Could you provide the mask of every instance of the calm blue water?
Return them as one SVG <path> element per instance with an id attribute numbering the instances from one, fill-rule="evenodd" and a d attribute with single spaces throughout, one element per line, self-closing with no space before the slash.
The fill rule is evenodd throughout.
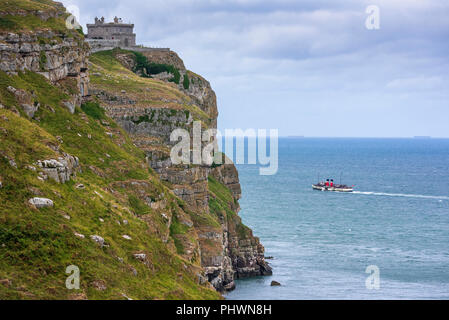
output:
<path id="1" fill-rule="evenodd" d="M 283 139 L 279 140 L 279 172 L 273 176 L 259 176 L 257 166 L 238 165 L 243 194 L 240 202 L 242 219 L 260 238 L 266 249 L 266 256 L 275 256 L 270 262 L 274 272 L 273 277 L 263 277 L 237 281 L 237 289 L 227 295 L 227 299 L 449 299 L 449 140 L 389 139 Z M 312 191 L 311 186 L 319 177 L 333 177 L 337 183 L 340 178 L 343 171 L 343 182 L 351 185 L 355 183 L 357 192 L 350 194 L 341 194 Z M 368 265 L 377 265 L 380 270 L 380 290 L 368 290 L 365 285 L 366 276 L 365 270 Z M 270 287 L 271 280 L 279 281 L 283 285 L 279 287 Z"/>

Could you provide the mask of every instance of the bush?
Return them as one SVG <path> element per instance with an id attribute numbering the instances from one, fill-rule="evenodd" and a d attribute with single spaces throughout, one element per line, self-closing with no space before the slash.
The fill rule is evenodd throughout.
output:
<path id="1" fill-rule="evenodd" d="M 44 71 L 46 66 L 47 61 L 47 57 L 45 51 L 40 51 L 39 62 L 39 66 L 41 71 Z"/>
<path id="2" fill-rule="evenodd" d="M 81 35 L 84 36 L 83 27 L 82 26 L 78 26 L 80 27 L 75 30 Z"/>
<path id="3" fill-rule="evenodd" d="M 135 59 L 136 64 L 133 71 L 135 72 L 140 70 L 141 71 L 146 70 L 148 65 L 148 62 L 146 57 L 140 53 L 138 52 L 133 52 Z"/>
<path id="4" fill-rule="evenodd" d="M 178 69 L 172 65 L 155 63 L 151 62 L 148 62 L 147 58 L 142 54 L 138 52 L 133 52 L 135 59 L 136 64 L 133 71 L 133 72 L 137 73 L 139 71 L 141 72 L 143 77 L 147 77 L 165 72 L 172 74 L 174 76 L 169 81 L 174 83 L 179 84 L 181 76 Z"/>
<path id="5" fill-rule="evenodd" d="M 184 77 L 183 81 L 183 85 L 184 89 L 188 90 L 190 85 L 190 83 L 189 78 L 187 74 L 185 74 Z"/>
<path id="6" fill-rule="evenodd" d="M 171 79 L 169 79 L 170 82 L 174 82 L 174 83 L 178 84 L 180 83 L 180 79 L 181 75 L 180 75 L 179 71 L 172 66 L 171 66 L 174 70 L 173 75 L 175 76 Z"/>
<path id="7" fill-rule="evenodd" d="M 104 109 L 96 102 L 85 102 L 87 103 L 83 103 L 81 106 L 82 111 L 86 113 L 89 116 L 97 120 L 104 119 L 106 118 Z"/>
<path id="8" fill-rule="evenodd" d="M 0 17 L 0 29 L 9 30 L 11 30 L 17 28 L 17 23 L 9 19 L 4 17 Z"/>

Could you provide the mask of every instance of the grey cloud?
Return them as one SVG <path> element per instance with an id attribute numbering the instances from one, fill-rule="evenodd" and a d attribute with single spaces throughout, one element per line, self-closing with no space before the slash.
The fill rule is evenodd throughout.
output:
<path id="1" fill-rule="evenodd" d="M 349 128 L 346 135 L 415 135 L 410 132 L 401 132 L 417 126 L 407 126 L 407 117 L 427 119 L 429 115 L 424 115 L 422 105 L 431 102 L 437 112 L 444 113 L 436 117 L 433 124 L 422 122 L 421 133 L 429 131 L 428 135 L 449 135 L 449 129 L 443 129 L 443 117 L 449 118 L 449 83 L 448 79 L 449 69 L 449 3 L 444 0 L 350 0 L 346 1 L 324 0 L 282 0 L 272 1 L 250 0 L 150 0 L 106 1 L 64 0 L 65 5 L 71 3 L 80 6 L 82 24 L 93 21 L 94 17 L 104 15 L 109 21 L 115 14 L 135 23 L 138 42 L 153 46 L 167 46 L 180 53 L 188 67 L 209 79 L 217 92 L 220 105 L 220 125 L 231 127 L 240 122 L 232 117 L 238 112 L 244 117 L 243 123 L 255 127 L 268 125 L 282 127 L 285 133 L 317 135 L 315 127 L 310 124 L 320 117 L 323 124 L 337 118 Z M 381 30 L 370 31 L 365 28 L 366 5 L 379 5 L 381 12 Z M 363 117 L 368 116 L 379 121 L 386 117 L 381 113 L 388 111 L 393 118 L 381 128 L 386 132 L 374 132 L 380 128 L 351 124 L 364 122 Z M 302 119 L 296 125 L 282 119 L 282 112 L 271 114 L 274 103 L 281 103 L 276 107 Z M 346 117 L 336 113 L 334 108 L 346 112 Z M 331 129 L 323 135 L 332 135 Z M 408 117 L 401 116 L 401 110 Z"/>

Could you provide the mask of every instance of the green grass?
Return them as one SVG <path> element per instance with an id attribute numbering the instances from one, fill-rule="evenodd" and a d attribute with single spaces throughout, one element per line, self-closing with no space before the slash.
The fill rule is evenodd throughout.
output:
<path id="1" fill-rule="evenodd" d="M 0 11 L 11 12 L 16 12 L 20 10 L 23 11 L 38 11 L 36 10 L 48 11 L 55 10 L 56 5 L 54 1 L 48 0 L 4 0 L 1 7 Z"/>
<path id="2" fill-rule="evenodd" d="M 245 239 L 251 236 L 251 229 L 246 226 L 241 222 L 241 218 L 232 210 L 232 205 L 235 201 L 230 190 L 224 185 L 211 176 L 208 176 L 208 187 L 211 194 L 209 201 L 210 212 L 219 218 L 224 214 L 226 215 L 228 223 L 228 227 L 232 227 L 238 235 L 240 239 Z"/>
<path id="3" fill-rule="evenodd" d="M 184 252 L 184 246 L 181 240 L 176 236 L 186 234 L 189 228 L 186 225 L 179 222 L 176 214 L 177 213 L 173 214 L 172 221 L 170 227 L 170 235 L 174 240 L 174 244 L 176 248 L 177 253 L 179 254 L 183 254 Z"/>
<path id="4" fill-rule="evenodd" d="M 28 31 L 49 29 L 68 37 L 77 37 L 81 35 L 74 30 L 67 29 L 64 19 L 60 18 L 56 19 L 54 18 L 50 18 L 45 21 L 41 20 L 39 17 L 32 15 L 23 16 L 9 15 L 4 16 L 0 17 L 0 30 L 7 31 Z"/>
<path id="5" fill-rule="evenodd" d="M 126 69 L 115 57 L 118 54 L 132 54 L 132 52 L 119 49 L 113 49 L 115 50 L 103 51 L 95 53 L 90 56 L 90 62 L 92 63 L 91 74 L 91 87 L 105 91 L 115 93 L 125 90 L 128 96 L 140 102 L 146 106 L 166 108 L 167 103 L 161 102 L 161 98 L 168 100 L 180 100 L 178 102 L 169 107 L 184 111 L 187 116 L 191 114 L 194 120 L 202 121 L 204 128 L 208 128 L 212 120 L 207 114 L 191 101 L 189 97 L 185 95 L 179 90 L 170 85 L 155 79 L 140 77 L 130 70 Z M 136 123 L 147 122 L 152 122 L 152 117 L 143 116 L 135 121 Z M 150 88 L 150 98 L 146 93 Z"/>
<path id="6" fill-rule="evenodd" d="M 152 213 L 151 212 L 151 208 L 147 205 L 135 195 L 131 194 L 129 197 L 128 202 L 129 200 L 129 204 L 132 209 L 137 216 L 141 216 Z"/>
<path id="7" fill-rule="evenodd" d="M 142 191 L 150 198 L 155 199 L 164 193 L 169 206 L 167 210 L 182 210 L 178 205 L 178 201 L 150 170 L 145 163 L 145 154 L 135 146 L 128 135 L 94 103 L 85 104 L 72 115 L 61 103 L 70 98 L 66 87 L 55 87 L 42 76 L 30 72 L 20 73 L 16 76 L 9 76 L 0 71 L 0 101 L 7 109 L 0 109 L 0 150 L 0 176 L 3 186 L 0 191 L 0 278 L 12 281 L 10 286 L 0 285 L 0 299 L 69 299 L 78 293 L 89 299 L 123 299 L 122 293 L 134 299 L 216 299 L 221 297 L 214 291 L 197 284 L 195 278 L 199 268 L 177 255 L 183 248 L 177 237 L 171 238 L 176 247 L 174 252 L 162 240 L 160 235 L 170 232 L 161 220 L 159 212 L 154 212 L 140 199 Z M 59 144 L 60 151 L 79 157 L 82 170 L 66 184 L 58 184 L 52 180 L 39 181 L 37 172 L 25 168 L 38 160 L 55 158 L 60 154 L 53 149 Z M 39 120 L 31 120 L 13 113 L 10 109 L 17 106 L 14 96 L 5 88 L 9 85 L 34 93 L 34 99 L 42 105 L 35 115 Z M 81 272 L 81 289 L 72 291 L 65 288 L 65 268 L 72 264 L 78 266 Z M 56 205 L 52 208 L 36 210 L 28 206 L 28 199 L 37 195 L 52 199 Z M 88 236 L 98 234 L 104 238 L 109 247 L 100 248 Z M 104 291 L 98 291 L 91 286 L 94 280 L 103 280 L 108 288 Z M 148 266 L 137 260 L 132 255 L 138 252 L 145 252 L 148 258 Z M 148 189 L 141 190 L 132 185 L 136 181 L 146 181 Z M 182 232 L 182 226 L 174 225 L 172 233 Z M 18 168 L 10 166 L 7 159 L 15 159 Z M 75 237 L 74 232 L 85 234 L 85 240 Z M 129 235 L 133 240 L 123 239 L 124 234 Z M 138 214 L 144 214 L 148 219 L 140 219 Z M 80 183 L 84 185 L 84 189 L 75 188 Z M 105 120 L 110 125 L 104 126 L 100 120 Z M 105 132 L 113 132 L 113 138 L 109 137 Z M 137 277 L 131 272 L 132 268 L 137 271 Z M 124 219 L 128 220 L 128 225 L 122 224 Z M 70 216 L 70 220 L 65 219 L 64 215 Z M 61 144 L 56 137 L 63 139 Z"/>
<path id="8" fill-rule="evenodd" d="M 79 38 L 83 37 L 79 31 L 67 29 L 65 20 L 69 15 L 66 13 L 59 17 L 55 18 L 52 17 L 44 21 L 34 14 L 36 11 L 49 12 L 56 12 L 57 10 L 55 2 L 48 0 L 3 0 L 1 4 L 0 11 L 8 13 L 0 16 L 0 31 L 12 31 L 16 32 L 21 31 L 32 31 L 48 29 L 66 37 Z M 20 11 L 21 13 L 25 12 L 25 15 L 21 14 L 14 14 Z"/>
<path id="9" fill-rule="evenodd" d="M 96 102 L 88 101 L 90 102 L 83 103 L 81 106 L 82 111 L 86 113 L 86 114 L 94 119 L 99 120 L 106 119 L 106 117 L 104 109 Z"/>

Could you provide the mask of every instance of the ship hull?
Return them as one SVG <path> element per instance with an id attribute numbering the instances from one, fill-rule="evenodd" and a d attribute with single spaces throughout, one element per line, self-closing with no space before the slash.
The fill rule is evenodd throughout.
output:
<path id="1" fill-rule="evenodd" d="M 349 192 L 353 192 L 353 188 L 348 187 L 346 188 L 327 187 L 326 186 L 312 185 L 312 188 L 315 190 L 323 191 L 334 192 L 345 192 L 345 193 Z"/>

